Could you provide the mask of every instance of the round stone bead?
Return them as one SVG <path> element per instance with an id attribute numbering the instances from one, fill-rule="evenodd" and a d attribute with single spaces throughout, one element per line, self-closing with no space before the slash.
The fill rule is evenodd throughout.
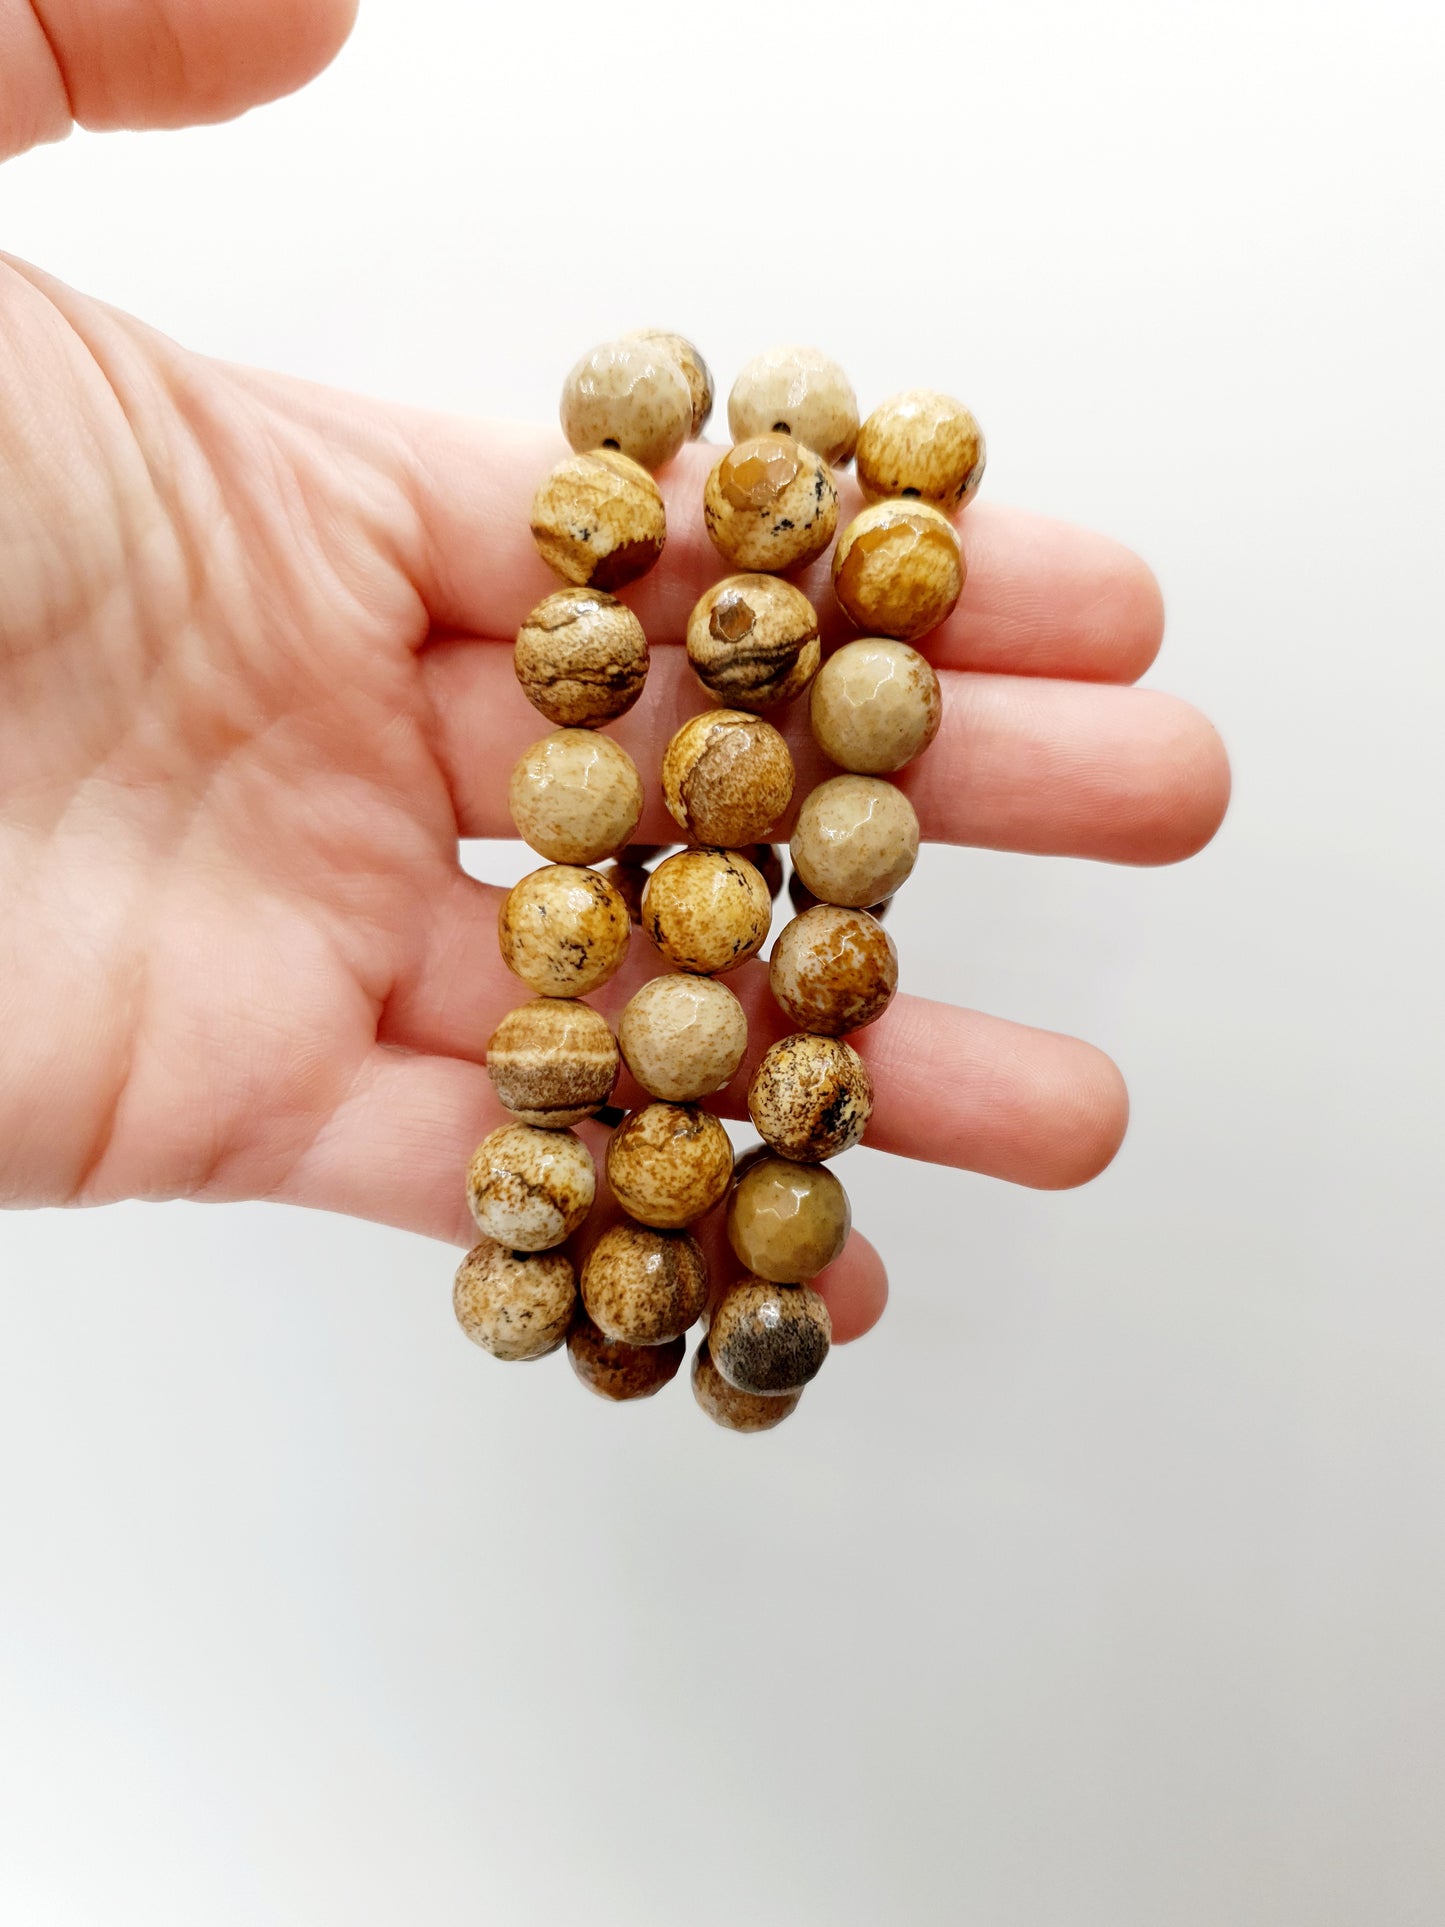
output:
<path id="1" fill-rule="evenodd" d="M 680 826 L 704 845 L 731 849 L 759 841 L 790 805 L 794 783 L 794 766 L 785 740 L 771 724 L 744 711 L 712 710 L 689 719 L 671 737 L 662 762 L 662 787 L 667 809 Z"/>
<path id="2" fill-rule="evenodd" d="M 589 1006 L 574 999 L 539 998 L 510 1012 L 493 1033 L 487 1045 L 487 1068 L 500 1103 L 521 1123 L 542 1128 L 567 1128 L 596 1113 L 610 1098 L 621 1065 L 617 1044 L 605 1019 Z"/>
<path id="3" fill-rule="evenodd" d="M 827 1167 L 767 1155 L 755 1161 L 734 1182 L 727 1209 L 727 1232 L 733 1252 L 749 1272 L 773 1283 L 796 1284 L 812 1279 L 841 1255 L 851 1227 L 851 1210 L 845 1189 Z"/>
<path id="4" fill-rule="evenodd" d="M 634 1078 L 651 1096 L 671 1102 L 690 1102 L 721 1090 L 736 1072 L 746 1049 L 748 1030 L 743 1006 L 729 988 L 705 976 L 680 974 L 659 976 L 642 985 L 623 1010 L 618 1030 L 622 1053 Z"/>
<path id="5" fill-rule="evenodd" d="M 569 588 L 553 592 L 531 611 L 518 633 L 514 649 L 514 669 L 526 698 L 550 721 L 562 727 L 592 727 L 612 720 L 629 710 L 643 689 L 649 666 L 649 649 L 642 626 L 631 610 L 611 595 L 593 589 Z"/>
<path id="6" fill-rule="evenodd" d="M 877 775 L 899 770 L 931 744 L 937 734 L 942 714 L 941 687 L 932 665 L 908 643 L 882 638 L 867 638 L 847 643 L 830 657 L 813 684 L 810 706 L 812 732 L 819 746 L 830 759 L 847 771 Z"/>
<path id="7" fill-rule="evenodd" d="M 749 1114 L 761 1137 L 779 1156 L 807 1163 L 824 1161 L 849 1149 L 861 1139 L 873 1108 L 873 1089 L 867 1068 L 855 1050 L 839 1038 L 799 1033 L 779 1041 L 766 1052 L 754 1074 L 748 1093 Z"/>
<path id="8" fill-rule="evenodd" d="M 830 779 L 810 792 L 799 810 L 790 849 L 793 865 L 806 887 L 823 903 L 856 907 L 876 905 L 892 895 L 913 871 L 917 856 L 920 829 L 911 803 L 896 786 L 876 778 L 848 774 Z"/>
<path id="9" fill-rule="evenodd" d="M 511 1251 L 545 1251 L 563 1242 L 584 1221 L 595 1196 L 595 1167 L 587 1147 L 570 1131 L 509 1124 L 490 1133 L 473 1154 L 467 1177 L 468 1203 L 478 1228 Z"/>
<path id="10" fill-rule="evenodd" d="M 607 1338 L 587 1317 L 580 1316 L 575 1317 L 566 1339 L 569 1360 L 578 1379 L 592 1392 L 612 1402 L 624 1402 L 652 1396 L 675 1377 L 685 1356 L 686 1342 L 681 1336 L 665 1344 L 642 1346 L 620 1343 Z"/>
<path id="11" fill-rule="evenodd" d="M 912 641 L 941 623 L 957 603 L 966 575 L 958 533 L 944 515 L 924 502 L 881 501 L 865 509 L 841 532 L 833 560 L 833 586 L 839 603 L 855 626 L 871 635 Z"/>
<path id="12" fill-rule="evenodd" d="M 581 1292 L 588 1315 L 606 1338 L 629 1345 L 652 1346 L 671 1342 L 695 1324 L 707 1302 L 709 1284 L 707 1263 L 697 1242 L 683 1229 L 662 1229 L 624 1221 L 604 1231 L 583 1265 Z"/>
<path id="13" fill-rule="evenodd" d="M 802 1396 L 802 1390 L 772 1395 L 756 1395 L 738 1391 L 724 1379 L 713 1362 L 706 1342 L 695 1352 L 692 1369 L 692 1384 L 695 1400 L 702 1411 L 720 1427 L 742 1433 L 770 1431 L 795 1411 Z"/>
<path id="14" fill-rule="evenodd" d="M 769 574 L 753 573 L 728 577 L 705 592 L 692 611 L 686 633 L 687 656 L 700 682 L 711 694 L 733 709 L 757 712 L 795 697 L 808 686 L 821 660 L 817 612 L 799 589 Z"/>
<path id="15" fill-rule="evenodd" d="M 454 1309 L 461 1328 L 472 1341 L 503 1361 L 529 1360 L 549 1354 L 563 1343 L 575 1311 L 577 1297 L 574 1268 L 566 1255 L 558 1251 L 530 1253 L 511 1249 L 485 1237 L 464 1258 L 455 1276 Z"/>
<path id="16" fill-rule="evenodd" d="M 652 873 L 644 890 L 642 929 L 676 970 L 711 977 L 738 967 L 762 947 L 771 926 L 772 900 L 761 874 L 745 857 L 727 849 L 684 850 L 666 859 Z"/>
<path id="17" fill-rule="evenodd" d="M 704 492 L 704 517 L 709 539 L 735 570 L 779 572 L 807 563 L 824 552 L 837 526 L 837 490 L 828 464 L 810 448 L 785 436 L 765 433 L 742 442 L 721 457 L 708 476 Z"/>
<path id="18" fill-rule="evenodd" d="M 862 493 L 869 502 L 892 497 L 919 498 L 946 512 L 954 512 L 973 498 L 983 477 L 986 458 L 985 438 L 974 416 L 962 403 L 935 390 L 918 389 L 895 394 L 872 412 L 862 426 L 857 443 L 857 476 Z"/>
<path id="19" fill-rule="evenodd" d="M 610 591 L 645 574 L 661 556 L 667 532 L 662 497 L 647 470 L 615 450 L 598 449 L 562 459 L 542 482 L 534 496 L 531 513 L 531 532 L 544 561 L 569 583 Z"/>
<path id="20" fill-rule="evenodd" d="M 696 439 L 701 433 L 711 414 L 714 403 L 714 385 L 708 365 L 694 344 L 683 335 L 661 330 L 639 330 L 631 332 L 627 338 L 650 344 L 670 355 L 680 368 L 690 392 L 692 411 L 689 438 Z"/>
<path id="21" fill-rule="evenodd" d="M 540 996 L 567 998 L 582 996 L 606 982 L 620 966 L 626 955 L 630 926 L 625 901 L 614 886 L 593 870 L 570 865 L 554 865 L 530 873 L 516 884 L 504 900 L 499 918 L 499 946 L 506 965 Z"/>
<path id="22" fill-rule="evenodd" d="M 814 347 L 785 344 L 762 352 L 747 363 L 735 381 L 728 403 L 729 427 L 735 442 L 771 431 L 787 435 L 816 450 L 829 465 L 845 464 L 852 458 L 859 433 L 859 416 L 856 395 L 841 366 Z"/>
<path id="23" fill-rule="evenodd" d="M 556 730 L 532 745 L 514 766 L 509 789 L 509 808 L 519 835 L 534 850 L 555 863 L 587 865 L 612 854 L 628 843 L 640 817 L 644 800 L 642 782 L 631 757 L 617 742 L 593 729 Z"/>
<path id="24" fill-rule="evenodd" d="M 696 1220 L 718 1203 L 727 1189 L 732 1169 L 731 1144 L 719 1119 L 693 1106 L 656 1102 L 631 1113 L 611 1136 L 606 1157 L 607 1178 L 620 1207 L 640 1224 L 675 1230 Z"/>
<path id="25" fill-rule="evenodd" d="M 630 335 L 598 345 L 575 364 L 564 383 L 560 410 L 562 429 L 573 449 L 581 454 L 599 448 L 616 449 L 644 467 L 652 470 L 672 458 L 692 432 L 693 404 L 691 390 L 675 355 L 651 341 Z"/>
<path id="26" fill-rule="evenodd" d="M 716 1308 L 708 1325 L 708 1351 L 720 1375 L 736 1390 L 753 1395 L 773 1395 L 801 1390 L 820 1370 L 831 1344 L 831 1320 L 823 1298 L 805 1284 L 777 1284 L 749 1275 L 734 1285 Z"/>
<path id="27" fill-rule="evenodd" d="M 819 904 L 794 918 L 780 933 L 769 958 L 769 983 L 776 1003 L 799 1029 L 812 1033 L 837 1036 L 861 1029 L 880 1017 L 897 991 L 898 963 L 896 946 L 876 918 L 859 908 Z"/>

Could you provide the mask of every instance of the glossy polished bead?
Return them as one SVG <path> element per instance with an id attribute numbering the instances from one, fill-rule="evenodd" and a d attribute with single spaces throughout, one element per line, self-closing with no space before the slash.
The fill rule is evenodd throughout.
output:
<path id="1" fill-rule="evenodd" d="M 583 453 L 600 448 L 616 449 L 649 470 L 670 461 L 691 433 L 693 409 L 691 389 L 675 356 L 655 342 L 631 335 L 601 344 L 577 361 L 564 382 L 560 412 L 563 431 L 575 452 Z"/>
<path id="2" fill-rule="evenodd" d="M 801 591 L 771 575 L 753 573 L 730 576 L 707 590 L 694 607 L 687 627 L 686 644 L 690 663 L 703 687 L 731 709 L 757 712 L 792 698 L 808 686 L 821 661 L 817 612 Z"/>
<path id="3" fill-rule="evenodd" d="M 567 1128 L 596 1113 L 610 1098 L 620 1069 L 618 1045 L 604 1017 L 576 999 L 539 998 L 510 1012 L 493 1033 L 487 1045 L 487 1069 L 500 1102 L 521 1123 L 543 1128 Z"/>
<path id="4" fill-rule="evenodd" d="M 453 1299 L 456 1318 L 468 1338 L 498 1358 L 509 1361 L 531 1360 L 549 1354 L 563 1343 L 575 1311 L 577 1295 L 574 1268 L 566 1255 L 559 1251 L 528 1253 L 511 1249 L 485 1237 L 468 1254 L 456 1272 Z"/>
<path id="5" fill-rule="evenodd" d="M 566 1339 L 569 1360 L 579 1381 L 597 1395 L 611 1402 L 625 1402 L 652 1396 L 675 1377 L 685 1357 L 686 1341 L 681 1336 L 665 1344 L 639 1346 L 609 1340 L 586 1316 L 576 1316 Z"/>
<path id="6" fill-rule="evenodd" d="M 513 655 L 515 673 L 528 701 L 553 723 L 565 727 L 591 727 L 615 719 L 630 708 L 642 691 L 649 668 L 649 648 L 641 624 L 631 610 L 613 596 L 592 589 L 572 588 L 555 591 L 532 610 L 518 632 Z"/>
<path id="7" fill-rule="evenodd" d="M 604 983 L 617 971 L 626 955 L 630 926 L 625 902 L 614 886 L 593 870 L 569 865 L 555 865 L 531 873 L 519 881 L 504 900 L 499 918 L 499 946 L 506 965 L 540 996 L 568 998 L 582 996 Z"/>
<path id="8" fill-rule="evenodd" d="M 876 917 L 859 908 L 820 904 L 795 917 L 779 934 L 769 958 L 769 984 L 776 1003 L 801 1031 L 837 1036 L 861 1029 L 880 1017 L 896 993 L 898 978 L 897 948 Z"/>
<path id="9" fill-rule="evenodd" d="M 632 331 L 627 338 L 649 343 L 669 354 L 678 365 L 689 387 L 692 409 L 689 439 L 696 439 L 701 433 L 711 414 L 714 403 L 714 385 L 708 365 L 694 344 L 686 337 L 669 331 L 648 329 Z"/>
<path id="10" fill-rule="evenodd" d="M 771 431 L 787 435 L 816 450 L 829 465 L 845 464 L 852 458 L 860 429 L 857 397 L 841 366 L 814 347 L 789 344 L 765 350 L 746 363 L 731 390 L 728 407 L 729 427 L 735 442 Z"/>
<path id="11" fill-rule="evenodd" d="M 605 1231 L 584 1262 L 580 1292 L 588 1315 L 606 1337 L 629 1345 L 652 1346 L 673 1341 L 695 1324 L 707 1301 L 709 1286 L 707 1263 L 697 1242 L 683 1229 L 664 1229 L 623 1221 Z"/>
<path id="12" fill-rule="evenodd" d="M 895 786 L 880 779 L 849 774 L 833 778 L 813 789 L 800 806 L 790 847 L 793 865 L 805 885 L 823 903 L 867 908 L 891 896 L 911 874 L 917 858 L 920 829 L 911 803 Z"/>
<path id="13" fill-rule="evenodd" d="M 816 452 L 785 436 L 765 433 L 738 444 L 717 462 L 707 479 L 704 492 L 704 517 L 710 540 L 735 570 L 781 572 L 813 560 L 828 546 L 837 524 L 837 490 L 829 467 Z"/>
<path id="14" fill-rule="evenodd" d="M 533 849 L 552 862 L 585 866 L 613 854 L 628 842 L 640 817 L 644 800 L 642 782 L 630 755 L 611 738 L 591 729 L 561 729 L 535 742 L 515 764 L 509 788 L 509 810 L 520 837 Z"/>
<path id="15" fill-rule="evenodd" d="M 467 1178 L 467 1201 L 480 1231 L 512 1251 L 545 1251 L 559 1244 L 583 1223 L 595 1196 L 595 1167 L 586 1146 L 570 1131 L 509 1124 L 490 1133 L 473 1154 Z"/>
<path id="16" fill-rule="evenodd" d="M 746 1048 L 748 1032 L 744 1008 L 729 988 L 710 978 L 690 973 L 656 976 L 637 991 L 622 1012 L 618 1030 L 622 1054 L 634 1078 L 651 1096 L 671 1102 L 690 1102 L 721 1090 L 737 1071 Z"/>
<path id="17" fill-rule="evenodd" d="M 856 627 L 871 635 L 912 641 L 940 624 L 956 605 L 966 574 L 958 534 L 946 517 L 925 502 L 882 501 L 864 509 L 841 533 L 833 559 L 833 584 L 837 600 Z"/>
<path id="18" fill-rule="evenodd" d="M 737 967 L 761 949 L 771 926 L 772 902 L 766 883 L 753 865 L 733 850 L 685 850 L 665 859 L 651 875 L 643 896 L 643 930 L 675 969 L 702 975 L 718 975 Z"/>
<path id="19" fill-rule="evenodd" d="M 542 482 L 534 496 L 531 513 L 531 531 L 543 560 L 568 582 L 610 591 L 645 574 L 661 556 L 667 532 L 662 497 L 647 470 L 616 451 L 600 449 L 563 458 Z"/>
<path id="20" fill-rule="evenodd" d="M 823 1298 L 805 1284 L 776 1284 L 749 1275 L 733 1285 L 711 1316 L 707 1340 L 709 1353 L 720 1375 L 737 1391 L 755 1395 L 773 1395 L 801 1390 L 820 1370 L 831 1344 L 831 1320 Z"/>
<path id="21" fill-rule="evenodd" d="M 780 1156 L 808 1163 L 824 1161 L 852 1147 L 862 1137 L 873 1108 L 873 1089 L 865 1064 L 851 1046 L 836 1037 L 799 1033 L 779 1041 L 766 1052 L 754 1074 L 748 1093 L 749 1114 L 762 1139 Z"/>
<path id="22" fill-rule="evenodd" d="M 896 394 L 874 410 L 863 424 L 857 443 L 857 472 L 860 488 L 869 502 L 892 497 L 919 498 L 949 513 L 971 501 L 983 477 L 986 459 L 985 439 L 973 414 L 960 402 L 935 390 L 917 389 Z"/>
<path id="23" fill-rule="evenodd" d="M 695 1400 L 702 1411 L 720 1427 L 740 1433 L 753 1433 L 771 1430 L 795 1412 L 803 1391 L 770 1395 L 755 1395 L 738 1391 L 724 1379 L 713 1362 L 706 1342 L 695 1352 L 692 1369 L 692 1384 Z"/>
<path id="24" fill-rule="evenodd" d="M 938 732 L 942 713 L 941 687 L 931 663 L 906 642 L 870 637 L 845 644 L 830 657 L 813 684 L 810 702 L 811 729 L 818 745 L 831 760 L 847 771 L 878 775 L 899 770 L 930 745 Z"/>
<path id="25" fill-rule="evenodd" d="M 664 802 L 676 822 L 704 845 L 731 849 L 758 841 L 786 811 L 794 788 L 794 766 L 785 740 L 771 724 L 744 711 L 712 710 L 687 720 L 673 735 L 664 754 L 661 773 Z"/>
<path id="26" fill-rule="evenodd" d="M 697 1220 L 722 1199 L 732 1173 L 731 1144 L 718 1118 L 693 1106 L 655 1102 L 630 1114 L 611 1136 L 606 1157 L 607 1178 L 620 1207 L 640 1224 L 674 1230 Z"/>
<path id="27" fill-rule="evenodd" d="M 834 1174 L 821 1164 L 808 1164 L 775 1156 L 763 1156 L 734 1178 L 727 1211 L 727 1233 L 733 1252 L 749 1273 L 774 1283 L 795 1284 L 808 1281 L 836 1260 L 845 1246 L 852 1223 L 848 1195 Z"/>

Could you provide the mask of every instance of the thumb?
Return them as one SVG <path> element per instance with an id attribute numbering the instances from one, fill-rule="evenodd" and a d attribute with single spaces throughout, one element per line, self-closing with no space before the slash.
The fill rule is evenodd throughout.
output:
<path id="1" fill-rule="evenodd" d="M 62 138 L 75 123 L 94 129 L 170 127 L 224 119 L 298 88 L 328 64 L 343 43 L 354 19 L 357 0 L 101 0 L 0 0 L 0 160 L 38 143 Z"/>

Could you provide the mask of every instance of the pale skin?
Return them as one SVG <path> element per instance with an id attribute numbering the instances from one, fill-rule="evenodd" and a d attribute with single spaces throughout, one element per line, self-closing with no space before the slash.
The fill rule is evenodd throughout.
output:
<path id="1" fill-rule="evenodd" d="M 207 360 L 16 260 L 0 256 L 0 1201 L 15 1206 L 163 1198 L 288 1200 L 470 1243 L 461 1174 L 476 1141 L 503 1119 L 482 1062 L 490 1030 L 523 997 L 496 952 L 497 892 L 459 868 L 458 837 L 508 836 L 507 776 L 514 758 L 547 727 L 516 689 L 509 642 L 527 610 L 554 586 L 526 531 L 530 491 L 562 447 L 555 432 L 450 421 Z M 1159 651 L 1163 608 L 1150 570 L 1114 542 L 982 499 L 961 520 L 970 575 L 959 609 L 926 645 L 945 682 L 940 739 L 902 778 L 930 840 L 1151 865 L 1184 859 L 1210 839 L 1228 802 L 1228 767 L 1216 732 L 1185 702 L 1133 686 Z M 83 124 L 157 126 L 221 117 L 297 86 L 329 59 L 350 26 L 351 0 L 0 0 L 0 156 Z M 879 1090 L 869 1144 L 1046 1189 L 1083 1183 L 1108 1165 L 1124 1136 L 1128 1104 L 1120 1072 L 1090 1044 L 905 995 L 858 1040 Z M 679 647 L 693 600 L 725 570 L 701 533 L 701 484 L 715 452 L 691 446 L 661 475 L 671 539 L 656 571 L 627 593 L 655 647 L 647 693 L 615 731 L 648 777 L 672 729 L 701 704 Z M 887 1291 L 880 1257 L 859 1234 L 820 1282 L 842 1340 L 875 1322 Z M 783 1029 L 756 964 L 728 979 L 749 1008 L 754 1058 Z M 611 1015 L 657 963 L 637 938 L 625 973 L 596 1001 Z M 801 704 L 789 728 L 803 792 L 822 772 Z M 639 838 L 675 835 L 653 785 Z M 826 575 L 801 584 L 824 607 Z"/>

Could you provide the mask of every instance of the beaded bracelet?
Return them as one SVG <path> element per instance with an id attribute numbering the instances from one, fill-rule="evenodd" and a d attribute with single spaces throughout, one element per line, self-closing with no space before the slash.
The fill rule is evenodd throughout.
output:
<path id="1" fill-rule="evenodd" d="M 565 1346 L 580 1381 L 611 1401 L 652 1395 L 678 1373 L 689 1328 L 704 1322 L 691 1373 L 697 1404 L 724 1428 L 765 1431 L 793 1412 L 832 1342 L 827 1304 L 810 1282 L 841 1254 L 852 1224 L 847 1194 L 826 1163 L 861 1140 L 874 1106 L 869 1071 L 847 1038 L 882 1016 L 898 986 L 897 952 L 880 919 L 917 859 L 919 825 L 906 795 L 887 780 L 932 743 L 942 718 L 939 678 L 915 644 L 954 609 L 966 572 L 953 515 L 973 498 L 984 471 L 984 438 L 967 408 L 934 390 L 899 393 L 863 421 L 844 371 L 813 348 L 779 347 L 749 362 L 728 398 L 733 445 L 712 467 L 703 494 L 704 525 L 732 573 L 703 593 L 686 626 L 688 662 L 715 706 L 684 722 L 666 747 L 660 774 L 664 803 L 689 843 L 677 853 L 631 844 L 645 796 L 633 759 L 601 729 L 637 702 L 649 668 L 648 639 L 615 591 L 653 567 L 666 542 L 664 503 L 650 472 L 701 433 L 714 403 L 710 372 L 692 344 L 676 334 L 645 330 L 595 348 L 567 377 L 560 418 L 572 450 L 537 488 L 530 523 L 539 552 L 566 583 L 527 616 L 513 656 L 522 693 L 555 727 L 522 756 L 511 775 L 510 806 L 519 835 L 547 862 L 510 890 L 498 918 L 502 957 L 535 997 L 503 1018 L 486 1050 L 495 1092 L 513 1119 L 479 1145 L 467 1172 L 467 1200 L 482 1236 L 456 1272 L 454 1308 L 466 1335 L 499 1358 L 531 1360 Z M 720 978 L 763 950 L 784 872 L 768 835 L 793 802 L 795 769 L 784 737 L 761 713 L 808 693 L 813 738 L 839 771 L 801 801 L 790 846 L 792 916 L 767 959 L 771 994 L 796 1031 L 765 1051 L 749 1083 L 746 1106 L 763 1142 L 736 1162 L 721 1121 L 703 1106 L 737 1075 L 749 1042 L 743 1005 Z M 866 506 L 838 536 L 831 567 L 834 597 L 859 635 L 823 658 L 816 609 L 785 574 L 815 561 L 834 539 L 839 509 L 834 470 L 853 460 Z M 615 1123 L 604 1165 L 621 1218 L 594 1241 L 578 1273 L 563 1247 L 588 1217 L 597 1187 L 593 1158 L 571 1126 L 594 1116 Z M 671 968 L 636 991 L 613 1029 L 582 997 L 606 984 L 623 963 L 636 922 Z M 725 1200 L 727 1240 L 742 1272 L 714 1302 L 704 1254 L 689 1229 Z M 623 1063 L 650 1101 L 623 1116 L 607 1110 Z"/>

